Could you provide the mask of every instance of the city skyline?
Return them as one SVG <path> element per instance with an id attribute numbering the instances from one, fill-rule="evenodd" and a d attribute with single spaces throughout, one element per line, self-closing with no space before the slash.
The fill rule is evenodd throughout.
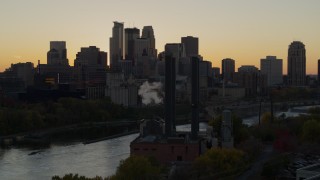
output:
<path id="1" fill-rule="evenodd" d="M 192 36 L 199 38 L 199 53 L 207 60 L 211 61 L 214 67 L 221 67 L 221 59 L 230 58 L 235 60 L 236 69 L 242 65 L 253 65 L 260 68 L 260 59 L 267 56 L 276 56 L 283 60 L 283 73 L 287 75 L 287 54 L 290 43 L 295 40 L 303 42 L 306 47 L 307 74 L 317 74 L 317 61 L 320 57 L 320 53 L 316 51 L 320 46 L 320 41 L 317 37 L 320 27 L 316 21 L 320 14 L 317 10 L 320 2 L 313 0 L 304 3 L 300 1 L 285 0 L 280 2 L 276 1 L 260 2 L 249 0 L 244 2 L 230 1 L 207 1 L 195 2 L 191 1 L 177 2 L 165 1 L 161 2 L 151 1 L 144 1 L 137 5 L 129 1 L 116 2 L 111 0 L 107 2 L 98 0 L 94 3 L 85 1 L 57 1 L 53 2 L 32 0 L 27 2 L 15 0 L 6 2 L 1 2 L 0 11 L 2 26 L 0 30 L 1 36 L 0 48 L 3 50 L 0 56 L 0 72 L 9 67 L 11 63 L 26 62 L 32 62 L 36 65 L 39 58 L 45 64 L 49 41 L 66 41 L 69 63 L 73 65 L 76 54 L 82 47 L 96 46 L 102 50 L 109 53 L 109 39 L 112 35 L 113 21 L 124 22 L 124 28 L 136 27 L 142 30 L 143 26 L 153 26 L 158 52 L 163 51 L 166 43 L 179 43 L 181 37 Z M 47 13 L 53 10 L 58 13 Z M 157 13 L 155 9 L 163 9 Z M 192 11 L 199 13 L 188 13 Z"/>

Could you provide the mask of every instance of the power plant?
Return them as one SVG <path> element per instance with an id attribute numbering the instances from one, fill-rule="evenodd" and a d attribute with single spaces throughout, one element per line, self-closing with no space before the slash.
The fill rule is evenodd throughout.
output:
<path id="1" fill-rule="evenodd" d="M 198 57 L 191 57 L 192 69 L 192 75 L 191 79 L 192 85 L 191 110 L 192 108 L 191 132 L 180 132 L 176 131 L 176 122 L 175 124 L 176 116 L 175 108 L 176 84 L 176 63 L 177 59 L 175 59 L 170 51 L 166 47 L 165 64 L 165 104 L 164 102 L 165 110 L 165 119 L 154 119 L 142 120 L 140 126 L 140 135 L 130 143 L 130 151 L 131 155 L 153 156 L 160 162 L 166 164 L 175 161 L 192 161 L 206 150 L 207 141 L 206 138 L 206 132 L 199 132 L 199 61 L 200 61 Z"/>

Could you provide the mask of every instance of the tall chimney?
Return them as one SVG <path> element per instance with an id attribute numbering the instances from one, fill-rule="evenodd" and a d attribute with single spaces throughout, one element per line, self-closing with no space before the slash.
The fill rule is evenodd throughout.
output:
<path id="1" fill-rule="evenodd" d="M 199 130 L 199 58 L 197 57 L 192 57 L 191 61 L 191 65 L 192 69 L 191 68 L 192 74 L 191 80 L 192 86 L 192 98 L 191 96 L 192 104 L 192 114 L 191 129 L 191 133 L 192 139 L 197 139 Z"/>
<path id="2" fill-rule="evenodd" d="M 170 137 L 174 135 L 175 133 L 175 89 L 176 81 L 175 62 L 175 58 L 172 57 L 172 53 L 166 51 L 165 60 L 165 127 L 166 137 Z"/>
<path id="3" fill-rule="evenodd" d="M 38 74 L 40 74 L 40 60 L 38 60 Z"/>

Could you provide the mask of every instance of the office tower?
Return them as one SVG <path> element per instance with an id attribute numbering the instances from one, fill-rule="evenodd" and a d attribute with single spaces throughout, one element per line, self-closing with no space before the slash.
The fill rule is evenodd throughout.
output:
<path id="1" fill-rule="evenodd" d="M 138 61 L 140 57 L 145 56 L 147 55 L 148 57 L 148 49 L 150 48 L 150 44 L 148 39 L 142 38 L 137 38 L 134 43 L 135 43 L 134 45 L 135 49 L 134 47 L 134 55 L 136 60 L 137 58 L 137 62 Z"/>
<path id="2" fill-rule="evenodd" d="M 166 137 L 170 137 L 174 135 L 175 133 L 175 120 L 176 116 L 175 109 L 175 105 L 176 91 L 175 93 L 176 87 L 176 67 L 175 69 L 176 62 L 175 64 L 176 59 L 173 56 L 171 52 L 166 51 L 165 60 L 165 131 Z"/>
<path id="3" fill-rule="evenodd" d="M 306 85 L 306 53 L 305 46 L 302 42 L 298 41 L 294 41 L 289 45 L 288 54 L 288 84 L 292 86 L 302 86 Z"/>
<path id="4" fill-rule="evenodd" d="M 283 79 L 282 66 L 283 62 L 282 59 L 277 59 L 277 57 L 275 56 L 268 56 L 264 59 L 261 59 L 260 62 L 260 67 L 261 73 L 267 75 L 267 82 L 268 86 L 279 85 L 283 83 Z"/>
<path id="5" fill-rule="evenodd" d="M 148 39 L 149 43 L 149 47 L 148 54 L 149 56 L 156 57 L 157 55 L 157 51 L 155 45 L 155 39 L 154 32 L 152 26 L 144 26 L 142 31 L 142 35 L 141 38 Z"/>
<path id="6" fill-rule="evenodd" d="M 184 44 L 186 53 L 186 56 L 192 57 L 190 56 L 195 56 L 199 55 L 199 41 L 197 37 L 188 36 L 186 37 L 182 37 L 181 39 L 181 43 Z"/>
<path id="7" fill-rule="evenodd" d="M 50 41 L 50 49 L 47 54 L 47 64 L 50 65 L 69 65 L 68 61 L 67 56 L 66 42 L 64 41 Z"/>
<path id="8" fill-rule="evenodd" d="M 102 51 L 98 48 L 94 46 L 88 46 L 90 47 L 85 47 L 81 48 L 81 51 L 77 53 L 74 63 L 75 74 L 78 84 L 81 88 L 85 88 L 89 86 L 94 86 L 105 85 L 105 79 L 107 64 L 107 53 Z"/>
<path id="9" fill-rule="evenodd" d="M 165 50 L 166 54 L 168 53 L 172 54 L 172 58 L 176 59 L 175 60 L 175 64 L 176 62 L 175 66 L 176 70 L 175 69 L 176 74 L 180 74 L 179 69 L 180 59 L 184 57 L 186 57 L 185 52 L 184 44 L 178 43 L 169 43 L 171 44 L 166 44 L 165 46 Z"/>
<path id="10" fill-rule="evenodd" d="M 232 76 L 235 71 L 235 60 L 228 58 L 222 60 L 222 76 L 223 80 L 225 83 L 233 81 L 232 80 Z"/>
<path id="11" fill-rule="evenodd" d="M 116 22 L 114 22 L 114 25 L 112 31 L 112 36 L 110 39 L 110 66 L 112 69 L 116 69 L 119 68 L 118 61 L 123 59 L 123 51 L 124 47 L 123 42 L 123 37 L 124 23 Z"/>
<path id="12" fill-rule="evenodd" d="M 126 28 L 125 31 L 125 59 L 128 60 L 132 60 L 134 66 L 135 62 L 134 54 L 135 52 L 135 40 L 139 38 L 140 36 L 140 30 L 136 28 Z"/>

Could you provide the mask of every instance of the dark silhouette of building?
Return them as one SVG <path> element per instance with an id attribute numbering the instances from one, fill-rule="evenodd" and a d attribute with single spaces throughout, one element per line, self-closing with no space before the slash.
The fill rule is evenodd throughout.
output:
<path id="1" fill-rule="evenodd" d="M 261 74 L 259 70 L 254 66 L 248 65 L 246 66 L 242 66 L 239 68 L 237 73 L 234 73 L 233 80 L 233 82 L 238 84 L 239 87 L 245 88 L 245 95 L 248 97 L 253 97 L 257 95 L 263 95 L 266 93 L 267 87 L 267 75 L 263 74 Z"/>
<path id="2" fill-rule="evenodd" d="M 125 58 L 126 60 L 130 60 L 134 63 L 132 64 L 135 65 L 135 42 L 137 38 L 140 38 L 140 30 L 136 28 L 126 28 L 125 31 Z"/>
<path id="3" fill-rule="evenodd" d="M 74 64 L 74 78 L 76 82 L 77 85 L 76 85 L 78 89 L 86 89 L 87 92 L 92 91 L 97 91 L 98 96 L 103 97 L 104 97 L 104 88 L 106 81 L 107 58 L 107 53 L 102 51 L 98 48 L 94 46 L 90 46 L 86 48 L 81 48 L 81 51 L 77 53 L 76 58 Z M 98 97 L 95 95 L 93 95 L 93 97 Z"/>
<path id="4" fill-rule="evenodd" d="M 167 43 L 165 46 L 165 51 L 166 53 L 170 52 L 173 58 L 175 58 L 175 64 L 176 62 L 175 66 L 176 70 L 175 69 L 176 74 L 177 74 L 181 75 L 179 67 L 181 59 L 185 57 L 186 57 L 185 49 L 184 44 L 180 43 Z"/>
<path id="5" fill-rule="evenodd" d="M 234 60 L 230 58 L 227 58 L 222 60 L 222 78 L 225 83 L 232 81 L 232 76 L 234 72 L 235 74 L 235 60 Z"/>
<path id="6" fill-rule="evenodd" d="M 115 70 L 119 69 L 118 61 L 123 59 L 123 53 L 124 49 L 123 40 L 124 40 L 123 35 L 124 27 L 124 23 L 116 22 L 114 22 L 114 25 L 112 31 L 112 36 L 110 39 L 110 52 L 109 50 L 110 56 L 110 67 Z"/>
<path id="7" fill-rule="evenodd" d="M 35 73 L 34 64 L 30 62 L 25 62 L 27 63 L 23 63 L 11 64 L 11 67 L 5 70 L 4 75 L 5 73 L 7 77 L 11 77 L 18 78 L 22 80 L 24 84 L 25 89 L 26 88 L 33 85 L 34 83 L 34 75 Z"/>
<path id="8" fill-rule="evenodd" d="M 51 41 L 50 44 L 50 49 L 47 54 L 47 64 L 50 65 L 63 65 L 68 66 L 69 64 L 67 57 L 66 41 Z"/>
<path id="9" fill-rule="evenodd" d="M 189 36 L 185 37 L 182 37 L 181 39 L 181 43 L 184 44 L 186 53 L 186 56 L 190 56 L 188 57 L 194 56 L 198 56 L 199 54 L 199 39 L 196 37 Z"/>
<path id="10" fill-rule="evenodd" d="M 306 51 L 305 46 L 302 42 L 298 41 L 294 41 L 289 45 L 288 54 L 288 84 L 291 86 L 305 86 L 306 84 Z"/>
<path id="11" fill-rule="evenodd" d="M 153 28 L 152 26 L 144 26 L 142 32 L 141 38 L 146 39 L 149 41 L 149 49 L 147 50 L 148 56 L 153 57 L 157 57 L 157 50 L 155 44 L 155 38 Z"/>
<path id="12" fill-rule="evenodd" d="M 37 72 L 35 79 L 35 85 L 41 87 L 39 86 L 44 87 L 44 86 L 49 83 L 44 82 L 49 80 L 52 85 L 64 83 L 71 83 L 72 69 L 69 65 L 68 58 L 67 60 L 67 55 L 66 42 L 64 41 L 51 41 L 50 44 L 50 49 L 47 54 L 47 64 L 40 64 L 40 60 L 38 61 Z"/>

